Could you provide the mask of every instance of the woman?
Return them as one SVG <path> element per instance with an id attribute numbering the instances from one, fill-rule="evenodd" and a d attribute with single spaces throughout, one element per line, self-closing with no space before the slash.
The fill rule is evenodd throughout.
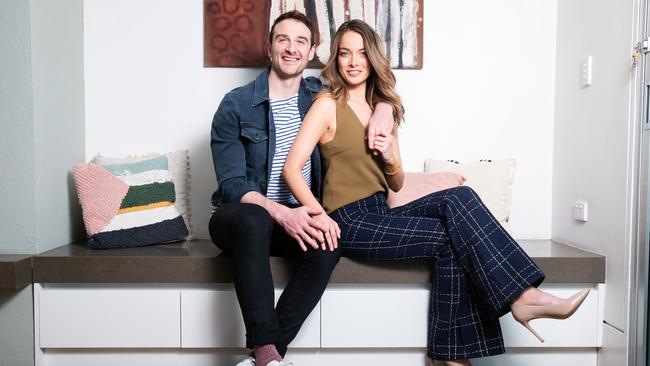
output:
<path id="1" fill-rule="evenodd" d="M 394 88 L 395 78 L 382 49 L 383 42 L 370 26 L 359 20 L 350 20 L 339 28 L 331 44 L 331 54 L 322 74 L 327 86 L 314 103 L 306 116 L 285 164 L 284 176 L 295 197 L 304 205 L 323 210 L 315 219 L 326 225 L 325 239 L 330 250 L 341 244 L 344 255 L 377 260 L 395 260 L 436 257 L 429 314 L 427 351 L 429 358 L 446 361 L 446 365 L 469 365 L 469 359 L 504 353 L 504 348 L 498 318 L 511 310 L 515 319 L 543 341 L 541 337 L 527 324 L 530 320 L 541 317 L 566 318 L 574 312 L 588 294 L 586 289 L 567 299 L 560 299 L 536 288 L 545 279 L 542 272 L 499 224 L 471 188 L 461 186 L 431 194 L 401 207 L 390 209 L 385 202 L 388 188 L 398 192 L 404 180 L 400 156 L 397 128 L 389 135 L 378 135 L 374 142 L 374 153 L 366 147 L 365 130 L 374 105 L 384 101 L 393 107 L 396 126 L 402 121 L 402 104 Z M 317 201 L 301 174 L 301 170 L 317 143 L 320 147 L 324 171 L 322 207 Z"/>

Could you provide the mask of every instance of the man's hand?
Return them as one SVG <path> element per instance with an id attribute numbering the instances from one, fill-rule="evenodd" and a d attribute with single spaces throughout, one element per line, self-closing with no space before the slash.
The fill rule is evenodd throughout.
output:
<path id="1" fill-rule="evenodd" d="M 297 241 L 300 247 L 303 251 L 307 251 L 307 247 L 305 243 L 315 249 L 319 249 L 319 244 L 324 245 L 325 239 L 323 233 L 327 231 L 329 227 L 311 217 L 323 214 L 323 210 L 304 206 L 296 208 L 291 208 L 285 207 L 277 218 L 277 221 L 292 238 Z"/>
<path id="2" fill-rule="evenodd" d="M 391 134 L 394 127 L 393 109 L 391 105 L 381 102 L 376 105 L 373 113 L 369 121 L 367 132 L 368 147 L 372 150 L 374 155 L 379 154 L 375 145 L 375 139 L 377 135 L 381 135 L 386 136 Z"/>
<path id="3" fill-rule="evenodd" d="M 323 213 L 322 207 L 314 208 L 306 206 L 302 206 L 297 208 L 290 208 L 286 206 L 272 201 L 256 191 L 250 191 L 243 195 L 240 202 L 260 205 L 268 211 L 275 222 L 283 227 L 289 236 L 296 240 L 303 251 L 307 251 L 306 243 L 313 248 L 318 250 L 320 244 L 326 242 L 323 233 L 329 228 L 312 217 Z"/>

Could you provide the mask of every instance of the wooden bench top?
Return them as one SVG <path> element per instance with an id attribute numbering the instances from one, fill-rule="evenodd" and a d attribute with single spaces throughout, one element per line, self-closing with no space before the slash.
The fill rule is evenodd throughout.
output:
<path id="1" fill-rule="evenodd" d="M 95 250 L 89 249 L 82 244 L 66 245 L 32 257 L 33 283 L 172 283 L 189 284 L 232 283 L 232 258 L 221 254 L 220 250 L 207 239 L 194 241 L 127 249 Z M 605 257 L 550 240 L 520 240 L 520 244 L 546 274 L 546 283 L 605 283 Z M 393 283 L 428 284 L 431 278 L 431 262 L 423 260 L 398 262 L 374 262 L 342 257 L 331 277 L 330 283 L 355 284 L 389 284 Z M 292 260 L 280 257 L 271 257 L 270 262 L 275 283 L 286 283 L 291 273 Z"/>
<path id="2" fill-rule="evenodd" d="M 20 289 L 32 283 L 32 255 L 0 255 L 0 290 L 15 290 Z"/>

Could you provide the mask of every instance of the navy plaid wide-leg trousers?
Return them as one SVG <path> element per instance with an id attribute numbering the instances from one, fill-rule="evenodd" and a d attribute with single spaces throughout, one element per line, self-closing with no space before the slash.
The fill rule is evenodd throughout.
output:
<path id="1" fill-rule="evenodd" d="M 504 353 L 503 340 L 498 318 L 510 311 L 510 303 L 527 287 L 540 285 L 545 275 L 498 222 L 471 188 L 461 186 L 433 193 L 410 203 L 393 209 L 388 208 L 384 194 L 379 193 L 340 208 L 329 214 L 338 224 L 342 232 L 339 242 L 345 256 L 384 261 L 423 258 L 434 258 L 428 322 L 428 337 L 427 354 L 433 360 L 452 360 L 483 357 Z"/>

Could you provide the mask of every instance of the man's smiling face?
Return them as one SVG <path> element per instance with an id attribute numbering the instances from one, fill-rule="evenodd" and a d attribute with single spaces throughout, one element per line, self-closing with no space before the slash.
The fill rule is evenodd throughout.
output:
<path id="1" fill-rule="evenodd" d="M 276 24 L 272 40 L 269 49 L 269 56 L 271 60 L 272 69 L 282 78 L 288 78 L 301 75 L 307 64 L 314 56 L 315 48 L 311 43 L 311 33 L 308 27 L 301 22 L 293 19 L 286 19 Z"/>

